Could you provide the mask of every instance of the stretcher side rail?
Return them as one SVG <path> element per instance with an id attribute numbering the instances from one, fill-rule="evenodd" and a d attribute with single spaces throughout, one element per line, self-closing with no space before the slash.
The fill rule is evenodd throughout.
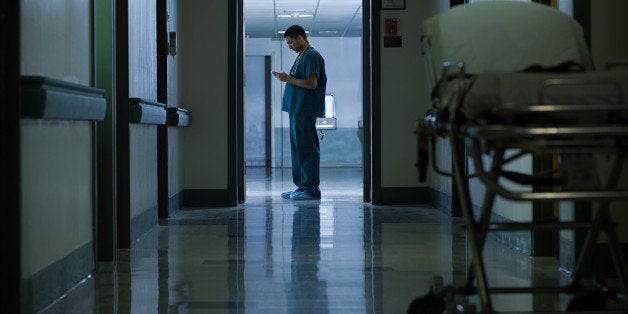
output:
<path id="1" fill-rule="evenodd" d="M 531 105 L 525 105 L 507 104 L 497 108 L 493 108 L 490 112 L 493 121 L 505 121 L 509 124 L 522 125 L 540 124 L 565 125 L 583 124 L 588 125 L 594 124 L 598 125 L 602 123 L 607 124 L 628 124 L 628 105 L 624 104 L 590 104 L 578 105 L 574 104 L 566 105 L 537 104 Z"/>
<path id="2" fill-rule="evenodd" d="M 628 126 L 586 126 L 564 127 L 551 127 L 533 126 L 527 127 L 515 125 L 516 126 L 502 125 L 478 126 L 469 126 L 463 125 L 461 128 L 462 133 L 470 137 L 479 137 L 496 140 L 505 139 L 515 139 L 521 137 L 533 139 L 538 138 L 564 138 L 571 137 L 577 140 L 580 137 L 592 138 L 593 137 L 609 137 L 617 139 L 624 139 L 628 137 Z"/>
<path id="3" fill-rule="evenodd" d="M 517 130 L 508 136 L 503 135 L 511 127 L 494 128 L 492 134 L 504 140 L 500 148 L 505 149 L 525 147 L 527 149 L 512 156 L 504 158 L 500 164 L 494 166 L 493 171 L 504 177 L 499 171 L 505 165 L 517 159 L 530 154 L 533 150 L 536 154 L 543 153 L 606 153 L 614 152 L 619 154 L 615 160 L 615 164 L 622 163 L 628 146 L 628 127 L 617 127 L 603 128 L 594 132 L 587 129 L 576 128 L 577 133 L 589 135 L 593 133 L 601 135 L 610 134 L 623 137 L 623 142 L 616 142 L 610 143 L 598 140 L 586 141 L 566 141 L 571 145 L 570 149 L 564 150 L 560 147 L 547 147 L 547 141 L 537 141 L 535 145 L 516 145 L 511 139 L 521 136 Z M 485 169 L 481 156 L 485 151 L 485 145 L 481 145 L 482 133 L 473 133 L 474 129 L 466 129 L 472 134 L 467 136 L 471 145 L 468 145 L 469 153 L 472 158 L 475 169 L 473 176 L 477 176 L 488 188 L 507 199 L 525 201 L 525 200 L 540 201 L 571 200 L 628 199 L 628 191 L 624 190 L 610 191 L 601 191 L 597 190 L 585 191 L 543 192 L 522 192 L 509 190 L 500 185 L 491 171 Z M 438 173 L 443 173 L 450 176 L 454 173 L 444 171 L 438 168 L 435 152 L 436 148 L 434 144 L 430 146 L 433 169 Z M 553 135 L 566 133 L 555 130 L 546 130 L 542 132 L 535 130 L 529 134 Z M 589 147 L 583 147 L 585 143 Z M 616 164 L 614 168 L 621 166 Z M 545 152 L 540 149 L 545 148 Z"/>
<path id="4" fill-rule="evenodd" d="M 487 171 L 481 161 L 480 145 L 478 140 L 474 139 L 470 147 L 470 151 L 475 169 L 477 177 L 485 184 L 487 188 L 508 199 L 513 200 L 526 201 L 524 200 L 539 201 L 570 200 L 606 200 L 628 199 L 628 191 L 622 190 L 600 191 L 601 190 L 579 191 L 547 192 L 523 192 L 513 191 L 505 188 L 499 184 L 490 171 Z M 625 160 L 626 151 L 621 149 L 613 165 L 613 170 L 617 170 L 622 165 Z"/>
<path id="5" fill-rule="evenodd" d="M 581 152 L 613 152 L 619 149 L 628 147 L 628 126 L 572 127 L 528 127 L 501 125 L 490 125 L 492 126 L 468 127 L 463 127 L 461 133 L 467 138 L 476 138 L 481 140 L 491 147 L 497 146 L 501 146 L 509 148 L 519 148 L 537 151 L 549 151 L 560 153 L 562 148 L 573 152 L 573 148 L 582 148 Z"/>
<path id="6" fill-rule="evenodd" d="M 621 87 L 617 82 L 605 80 L 595 79 L 571 78 L 562 78 L 558 79 L 548 79 L 543 82 L 543 84 L 539 90 L 538 97 L 539 104 L 546 103 L 546 98 L 549 93 L 549 89 L 556 88 L 567 87 L 572 88 L 580 86 L 581 87 L 593 86 L 602 87 L 607 86 L 613 88 L 616 94 L 614 100 L 607 101 L 611 103 L 621 103 L 623 98 L 623 91 Z"/>
<path id="7" fill-rule="evenodd" d="M 605 126 L 546 127 L 534 125 L 530 126 L 490 125 L 470 126 L 464 125 L 453 127 L 460 130 L 460 135 L 466 138 L 470 145 L 469 151 L 474 163 L 476 174 L 487 187 L 498 194 L 508 199 L 515 200 L 550 201 L 557 200 L 607 200 L 628 199 L 628 191 L 622 190 L 601 191 L 597 190 L 568 192 L 521 192 L 509 190 L 500 185 L 490 171 L 485 169 L 481 161 L 481 155 L 497 147 L 504 149 L 520 148 L 537 155 L 542 154 L 556 153 L 587 154 L 613 154 L 618 155 L 613 168 L 621 167 L 617 163 L 623 163 L 625 154 L 628 147 L 628 126 L 624 124 Z M 555 113 L 552 109 L 558 108 L 559 116 L 583 111 L 582 106 L 571 106 L 570 110 L 556 106 L 537 106 L 540 110 L 550 116 Z M 628 113 L 628 105 L 606 105 L 610 116 L 615 117 L 618 113 Z M 504 177 L 499 171 L 508 162 L 504 162 L 496 168 L 491 170 Z M 524 108 L 522 112 L 534 112 L 534 108 Z M 510 107 L 509 111 L 517 114 L 521 112 Z M 597 121 L 603 123 L 608 121 Z"/>
<path id="8" fill-rule="evenodd" d="M 571 153 L 612 153 L 623 147 L 628 147 L 628 127 L 620 126 L 574 128 L 576 127 L 528 127 L 504 125 L 466 125 L 460 126 L 461 132 L 467 139 L 474 138 L 480 139 L 483 143 L 481 151 L 487 153 L 497 146 L 506 147 L 513 149 L 521 149 L 519 153 L 506 157 L 504 165 L 523 156 L 532 154 Z M 437 162 L 437 156 L 436 137 L 445 137 L 451 132 L 451 124 L 437 122 L 433 116 L 427 116 L 419 131 L 421 137 L 427 137 L 424 141 L 430 157 L 432 169 L 438 174 L 452 177 L 452 171 L 441 169 Z M 476 174 L 469 174 L 467 178 L 473 178 Z"/>

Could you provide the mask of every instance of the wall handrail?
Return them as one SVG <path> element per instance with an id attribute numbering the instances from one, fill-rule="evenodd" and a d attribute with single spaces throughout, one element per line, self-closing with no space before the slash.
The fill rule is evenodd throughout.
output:
<path id="1" fill-rule="evenodd" d="M 107 102 L 104 95 L 105 91 L 101 89 L 42 76 L 21 76 L 21 117 L 26 118 L 68 120 L 104 120 L 107 108 Z"/>
<path id="2" fill-rule="evenodd" d="M 151 101 L 140 98 L 129 98 L 129 122 L 137 124 L 146 124 L 165 125 L 167 116 L 166 105 L 161 103 Z"/>
<path id="3" fill-rule="evenodd" d="M 173 126 L 186 127 L 191 126 L 191 111 L 183 108 L 173 107 L 167 107 L 168 114 L 167 123 L 168 126 Z"/>

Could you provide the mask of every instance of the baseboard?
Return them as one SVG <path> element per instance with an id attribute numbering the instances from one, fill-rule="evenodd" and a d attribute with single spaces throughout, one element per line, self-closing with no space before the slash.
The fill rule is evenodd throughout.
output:
<path id="1" fill-rule="evenodd" d="M 436 190 L 432 188 L 428 188 L 429 198 L 429 204 L 434 207 L 438 209 L 450 217 L 453 217 L 452 207 L 453 203 L 453 198 L 449 195 Z"/>
<path id="2" fill-rule="evenodd" d="M 60 260 L 55 262 L 28 278 L 22 280 L 22 300 L 21 302 L 24 313 L 34 313 L 41 310 L 59 298 L 83 279 L 94 272 L 95 268 L 94 246 L 93 242 L 89 242 L 69 254 Z"/>
<path id="3" fill-rule="evenodd" d="M 176 194 L 169 198 L 168 213 L 169 217 L 170 217 L 174 216 L 177 212 L 181 210 L 182 206 L 183 196 L 184 191 L 180 191 L 180 192 Z"/>
<path id="4" fill-rule="evenodd" d="M 187 189 L 183 191 L 183 201 L 182 203 L 184 207 L 233 207 L 237 206 L 237 201 L 231 198 L 228 190 L 206 189 Z"/>
<path id="5" fill-rule="evenodd" d="M 430 187 L 393 187 L 391 188 L 381 188 L 381 205 L 397 205 L 420 204 L 430 204 Z"/>
<path id="6" fill-rule="evenodd" d="M 495 232 L 489 232 L 489 236 L 490 236 L 502 244 L 509 248 L 529 255 L 532 251 L 532 240 L 530 231 L 522 231 Z M 450 217 L 455 216 L 452 211 L 453 199 L 450 195 L 443 193 L 432 188 L 428 188 L 429 200 L 428 204 L 438 209 Z M 514 222 L 493 212 L 491 216 L 491 221 L 498 223 L 507 222 Z M 480 206 L 474 206 L 473 211 L 477 218 L 481 210 Z"/>
<path id="7" fill-rule="evenodd" d="M 402 205 L 415 204 L 419 205 L 424 204 L 430 205 L 440 210 L 446 214 L 451 215 L 452 204 L 453 202 L 452 197 L 444 193 L 438 191 L 430 187 L 395 187 L 393 188 L 382 188 L 381 192 L 382 200 L 381 205 Z"/>
<path id="8" fill-rule="evenodd" d="M 153 227 L 157 225 L 158 221 L 158 206 L 153 207 L 148 209 L 131 219 L 131 243 L 136 241 L 149 230 Z"/>

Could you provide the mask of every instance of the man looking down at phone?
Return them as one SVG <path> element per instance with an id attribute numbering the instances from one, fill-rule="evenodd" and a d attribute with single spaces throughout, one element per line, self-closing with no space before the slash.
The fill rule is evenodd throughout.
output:
<path id="1" fill-rule="evenodd" d="M 293 182 L 298 187 L 293 191 L 282 192 L 282 198 L 296 200 L 321 199 L 320 182 L 320 148 L 318 136 L 315 124 L 317 117 L 323 117 L 325 108 L 326 77 L 324 60 L 320 53 L 310 45 L 304 29 L 298 25 L 293 25 L 286 30 L 284 37 L 289 48 L 298 54 L 289 73 L 281 72 L 271 72 L 279 80 L 286 83 L 282 103 L 282 111 L 289 113 L 292 169 Z"/>

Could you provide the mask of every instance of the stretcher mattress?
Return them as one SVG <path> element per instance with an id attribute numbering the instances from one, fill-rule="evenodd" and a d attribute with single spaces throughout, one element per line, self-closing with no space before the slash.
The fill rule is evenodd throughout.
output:
<path id="1" fill-rule="evenodd" d="M 440 78 L 442 63 L 452 61 L 465 63 L 467 73 L 477 74 L 489 71 L 516 72 L 520 71 L 532 65 L 551 66 L 567 61 L 573 61 L 592 71 L 593 67 L 586 45 L 581 26 L 573 19 L 560 11 L 544 5 L 509 1 L 490 1 L 479 3 L 461 5 L 427 19 L 422 26 L 422 37 L 428 41 L 429 66 L 437 82 Z"/>
<path id="2" fill-rule="evenodd" d="M 506 107 L 510 108 L 523 106 L 542 105 L 572 105 L 596 106 L 614 104 L 628 104 L 628 71 L 603 71 L 599 72 L 551 73 L 509 73 L 487 72 L 477 76 L 468 85 L 468 89 L 460 108 L 460 113 L 469 120 L 480 123 L 485 122 L 499 122 L 494 120 L 499 118 L 495 114 L 499 108 Z"/>

